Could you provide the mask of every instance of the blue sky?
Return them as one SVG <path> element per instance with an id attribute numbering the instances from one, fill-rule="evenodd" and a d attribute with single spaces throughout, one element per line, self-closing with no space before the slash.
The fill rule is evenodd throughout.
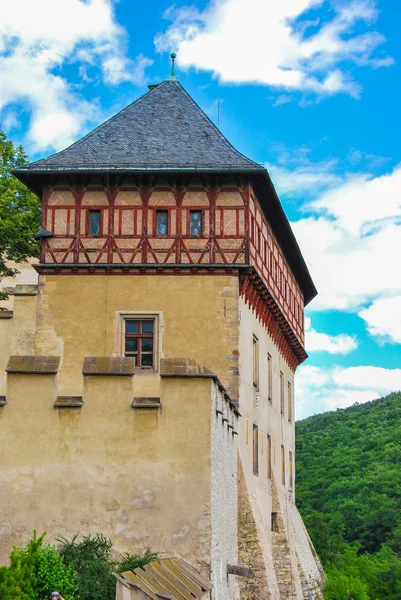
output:
<path id="1" fill-rule="evenodd" d="M 401 4 L 392 0 L 226 0 L 185 2 L 109 0 L 16 0 L 3 6 L 0 27 L 0 123 L 12 140 L 23 144 L 32 160 L 63 148 L 148 90 L 146 84 L 160 81 L 169 74 L 169 51 L 177 51 L 177 72 L 180 82 L 215 122 L 220 101 L 220 129 L 239 150 L 268 168 L 320 293 L 307 310 L 307 347 L 310 357 L 297 373 L 297 418 L 375 398 L 401 388 L 401 277 L 398 262 L 401 252 L 401 201 L 400 36 Z"/>

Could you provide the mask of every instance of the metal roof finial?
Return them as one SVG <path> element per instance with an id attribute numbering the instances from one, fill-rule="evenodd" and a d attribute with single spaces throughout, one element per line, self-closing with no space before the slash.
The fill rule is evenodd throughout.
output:
<path id="1" fill-rule="evenodd" d="M 177 77 L 175 75 L 175 65 L 176 53 L 172 52 L 170 55 L 170 57 L 172 61 L 171 69 L 171 73 L 168 79 L 169 80 L 173 80 L 173 81 L 177 80 Z"/>

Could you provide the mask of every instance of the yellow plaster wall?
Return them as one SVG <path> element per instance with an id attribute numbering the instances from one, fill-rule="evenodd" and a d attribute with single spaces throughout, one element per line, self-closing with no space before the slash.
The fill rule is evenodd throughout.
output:
<path id="1" fill-rule="evenodd" d="M 82 532 L 100 532 L 112 538 L 116 549 L 129 552 L 142 551 L 148 547 L 157 552 L 185 557 L 201 568 L 208 565 L 210 558 L 210 447 L 211 379 L 164 379 L 162 385 L 162 409 L 156 410 L 132 410 L 132 378 L 116 376 L 86 376 L 83 387 L 84 407 L 77 409 L 55 409 L 53 404 L 57 394 L 57 377 L 46 375 L 9 375 L 8 379 L 8 405 L 0 409 L 0 447 L 4 449 L 0 466 L 0 506 L 1 512 L 0 535 L 0 563 L 6 562 L 12 545 L 28 539 L 34 528 L 40 533 L 47 530 L 49 540 Z"/>
<path id="2" fill-rule="evenodd" d="M 38 324 L 36 354 L 63 355 L 59 376 L 59 395 L 81 395 L 82 365 L 84 356 L 109 356 L 118 354 L 116 335 L 118 311 L 161 312 L 163 323 L 161 357 L 187 357 L 194 358 L 217 374 L 229 389 L 233 398 L 237 397 L 237 365 L 238 321 L 237 317 L 238 301 L 238 278 L 220 275 L 214 276 L 92 276 L 41 276 L 40 286 L 41 296 L 38 306 Z M 147 374 L 135 377 L 135 395 L 151 395 L 155 393 L 156 382 Z"/>
<path id="3" fill-rule="evenodd" d="M 5 369 L 10 355 L 34 355 L 34 343 L 36 324 L 36 296 L 10 296 L 13 300 L 13 315 L 11 319 L 0 318 L 0 395 L 6 395 L 6 374 Z"/>

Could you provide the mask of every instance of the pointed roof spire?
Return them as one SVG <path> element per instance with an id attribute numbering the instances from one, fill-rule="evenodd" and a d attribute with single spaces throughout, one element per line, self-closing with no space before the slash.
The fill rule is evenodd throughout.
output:
<path id="1" fill-rule="evenodd" d="M 171 69 L 171 73 L 169 77 L 168 76 L 168 80 L 172 81 L 176 81 L 177 79 L 177 77 L 175 75 L 175 65 L 176 53 L 172 52 L 170 55 L 171 60 L 172 62 Z"/>
<path id="2" fill-rule="evenodd" d="M 109 169 L 115 171 L 167 170 L 246 171 L 265 171 L 264 167 L 248 159 L 233 147 L 178 82 L 174 76 L 174 66 L 169 79 L 154 87 L 150 91 L 107 121 L 66 149 L 49 157 L 24 166 L 21 172 L 66 171 L 92 171 Z"/>

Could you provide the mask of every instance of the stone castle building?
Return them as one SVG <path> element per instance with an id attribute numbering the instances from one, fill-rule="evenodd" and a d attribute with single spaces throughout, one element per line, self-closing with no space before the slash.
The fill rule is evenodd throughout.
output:
<path id="1" fill-rule="evenodd" d="M 41 198 L 43 221 L 38 235 L 41 245 L 37 285 L 15 285 L 12 310 L 0 312 L 0 562 L 6 562 L 12 545 L 27 540 L 34 528 L 54 540 L 61 536 L 101 532 L 112 539 L 118 551 L 141 551 L 148 548 L 163 555 L 184 558 L 211 580 L 214 600 L 320 598 L 321 568 L 295 504 L 294 371 L 306 357 L 304 346 L 304 307 L 317 293 L 267 171 L 235 150 L 173 76 L 65 150 L 18 170 L 14 174 Z M 243 570 L 231 566 L 252 568 L 252 575 Z"/>

